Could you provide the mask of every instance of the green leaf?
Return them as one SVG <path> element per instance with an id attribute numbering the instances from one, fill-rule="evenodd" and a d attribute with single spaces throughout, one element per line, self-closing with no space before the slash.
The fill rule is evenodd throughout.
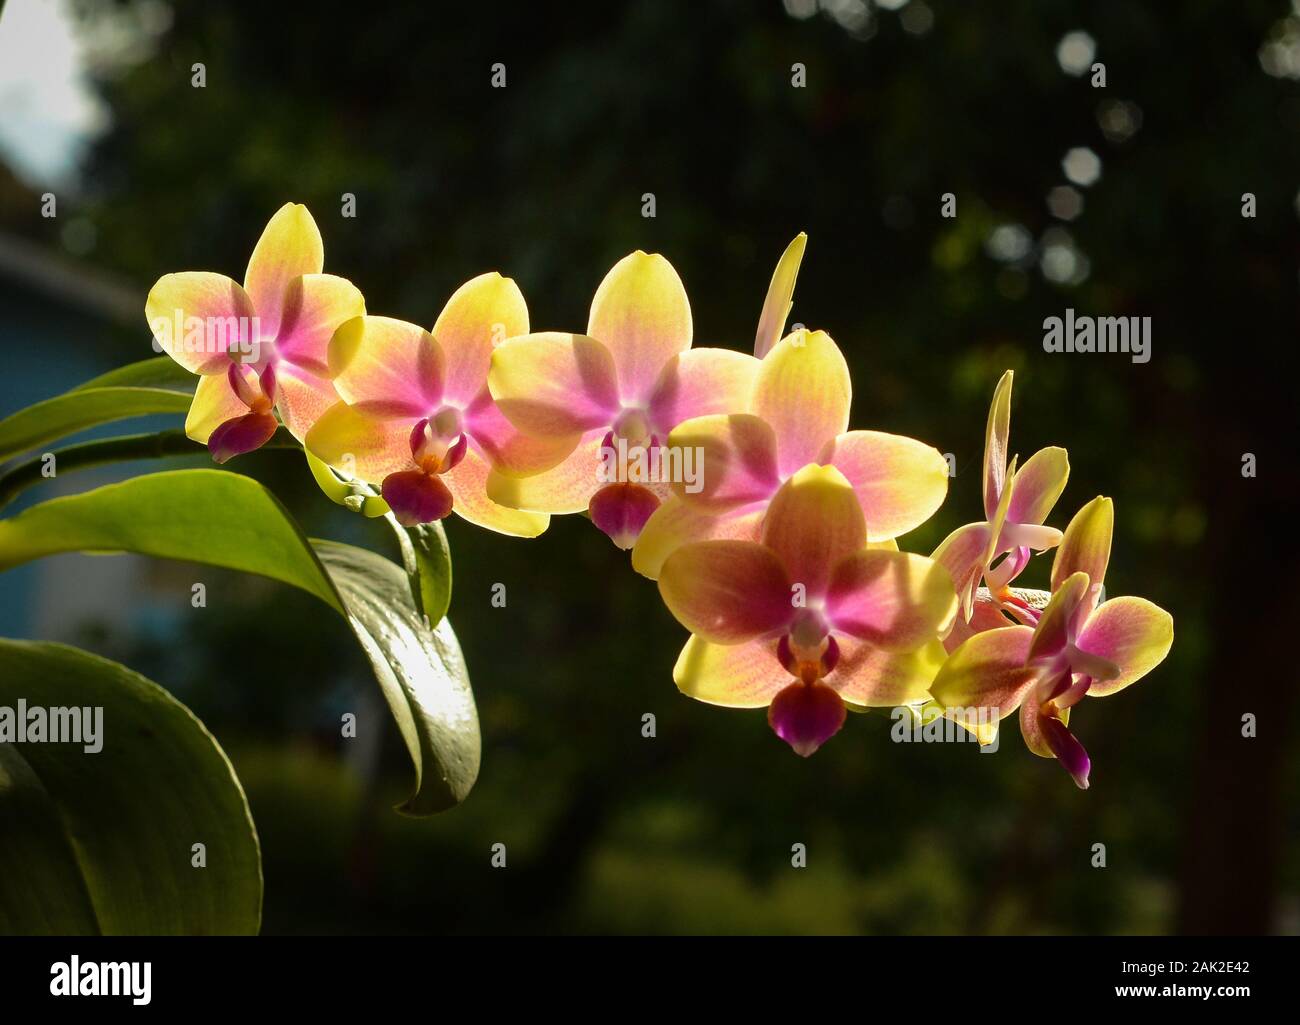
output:
<path id="1" fill-rule="evenodd" d="M 450 604 L 452 589 L 452 568 L 450 550 L 444 529 L 438 521 L 404 528 L 390 512 L 386 517 L 396 536 L 408 577 L 413 600 L 431 624 L 438 624 L 446 615 Z"/>
<path id="2" fill-rule="evenodd" d="M 196 717 L 162 688 L 117 663 L 62 645 L 0 639 L 0 706 L 17 712 L 22 699 L 28 708 L 102 709 L 98 753 L 86 752 L 84 743 L 0 743 L 0 934 L 255 934 L 259 929 L 263 889 L 258 841 L 244 793 L 224 752 Z M 207 867 L 194 867 L 192 846 L 202 842 Z"/>
<path id="3" fill-rule="evenodd" d="M 197 469 L 162 472 L 44 502 L 0 523 L 0 571 L 58 551 L 131 552 L 197 562 L 255 573 L 296 586 L 319 598 L 347 618 L 369 660 L 408 749 L 415 775 L 412 794 L 399 810 L 427 815 L 463 801 L 477 778 L 481 743 L 472 693 L 454 632 L 445 620 L 431 630 L 413 597 L 409 578 L 402 568 L 378 555 L 331 542 L 309 542 L 271 491 L 252 479 L 225 470 Z"/>
<path id="4" fill-rule="evenodd" d="M 119 368 L 65 393 L 24 408 L 0 421 L 0 462 L 50 441 L 87 428 L 132 417 L 164 413 L 186 412 L 191 404 L 196 378 L 166 356 Z"/>

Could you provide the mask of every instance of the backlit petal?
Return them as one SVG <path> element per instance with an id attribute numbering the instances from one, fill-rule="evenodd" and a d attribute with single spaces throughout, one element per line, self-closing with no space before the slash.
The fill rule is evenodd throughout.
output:
<path id="1" fill-rule="evenodd" d="M 304 444 L 315 456 L 327 464 L 341 469 L 348 475 L 376 484 L 381 483 L 388 474 L 414 468 L 410 444 L 411 420 L 376 419 L 343 402 L 338 402 L 320 415 L 306 435 Z"/>
<path id="2" fill-rule="evenodd" d="M 838 469 L 811 464 L 801 469 L 777 491 L 768 508 L 762 527 L 762 541 L 777 554 L 793 582 L 802 584 L 809 599 L 825 593 L 833 568 L 843 557 L 861 550 L 866 542 L 866 530 L 862 512 L 855 494 Z"/>
<path id="3" fill-rule="evenodd" d="M 1083 507 L 1070 522 L 1056 552 L 1051 575 L 1051 590 L 1056 591 L 1064 580 L 1076 572 L 1085 572 L 1094 586 L 1103 584 L 1108 563 L 1113 532 L 1113 502 L 1109 498 L 1098 496 Z"/>
<path id="4" fill-rule="evenodd" d="M 185 431 L 188 438 L 205 445 L 213 431 L 223 423 L 242 416 L 249 412 L 249 408 L 232 389 L 227 374 L 216 374 L 200 377 L 185 423 Z"/>
<path id="5" fill-rule="evenodd" d="M 559 465 L 574 451 L 582 436 L 578 434 L 564 436 L 542 437 L 523 433 L 506 419 L 485 386 L 465 410 L 464 429 L 479 446 L 492 465 L 492 469 L 507 476 L 526 476 L 539 473 Z"/>
<path id="6" fill-rule="evenodd" d="M 715 414 L 746 412 L 750 407 L 759 361 L 747 354 L 716 348 L 688 349 L 671 357 L 661 370 L 650 397 L 648 410 L 651 427 L 661 438 L 681 423 L 692 418 Z"/>
<path id="7" fill-rule="evenodd" d="M 806 246 L 807 236 L 801 231 L 785 249 L 773 273 L 762 309 L 755 340 L 754 355 L 761 359 L 774 347 L 782 336 L 792 307 L 792 299 L 799 270 Z"/>
<path id="8" fill-rule="evenodd" d="M 1017 709 L 1035 681 L 1036 671 L 1024 665 L 1034 631 L 1022 625 L 976 633 L 953 652 L 940 669 L 930 689 L 935 701 L 947 710 L 956 707 L 997 709 L 996 719 L 1004 718 Z"/>
<path id="9" fill-rule="evenodd" d="M 315 423 L 339 398 L 330 380 L 316 376 L 289 364 L 281 364 L 276 375 L 276 406 L 286 427 L 295 438 L 302 441 Z"/>
<path id="10" fill-rule="evenodd" d="M 1015 475 L 1013 495 L 1007 518 L 1010 524 L 1042 524 L 1060 496 L 1067 482 L 1069 474 L 1068 454 L 1064 448 L 1050 447 L 1035 452 Z"/>
<path id="11" fill-rule="evenodd" d="M 625 403 L 642 404 L 647 402 L 660 372 L 672 356 L 690 347 L 693 329 L 691 312 L 686 292 L 679 276 L 668 260 L 658 254 L 648 254 L 638 250 L 619 261 L 601 282 L 591 305 L 587 334 L 601 342 L 608 350 L 617 369 L 617 394 Z"/>
<path id="12" fill-rule="evenodd" d="M 437 340 L 445 361 L 445 378 L 444 393 L 449 401 L 462 406 L 475 399 L 486 386 L 493 348 L 507 339 L 529 334 L 529 318 L 524 296 L 514 281 L 494 271 L 474 278 L 459 287 L 448 301 L 433 327 L 433 335 Z"/>
<path id="13" fill-rule="evenodd" d="M 895 537 L 922 525 L 942 505 L 948 489 L 948 463 L 937 449 L 909 437 L 879 432 L 858 430 L 839 435 L 826 445 L 819 455 L 818 462 L 833 465 L 843 473 L 856 492 L 866 518 L 869 541 L 879 541 Z"/>
<path id="14" fill-rule="evenodd" d="M 846 717 L 846 710 L 843 701 L 834 689 L 821 682 L 810 683 L 793 682 L 777 694 L 769 707 L 768 720 L 774 732 L 802 757 L 810 756 L 842 727 Z"/>
<path id="15" fill-rule="evenodd" d="M 956 612 L 956 599 L 949 575 L 937 562 L 917 554 L 864 549 L 845 558 L 835 566 L 826 596 L 826 617 L 836 633 L 847 633 L 887 650 L 901 652 L 911 651 L 947 632 Z"/>
<path id="16" fill-rule="evenodd" d="M 208 437 L 208 446 L 214 460 L 218 463 L 224 463 L 231 458 L 254 450 L 265 444 L 280 426 L 273 415 L 265 412 L 246 412 L 241 416 L 222 423 Z"/>
<path id="17" fill-rule="evenodd" d="M 532 538 L 543 533 L 549 524 L 549 515 L 516 510 L 503 506 L 491 500 L 486 493 L 486 486 L 491 467 L 487 460 L 471 446 L 457 465 L 442 476 L 454 499 L 453 511 L 467 521 L 483 528 L 511 536 Z"/>
<path id="18" fill-rule="evenodd" d="M 290 280 L 286 290 L 284 311 L 274 348 L 282 358 L 319 376 L 329 376 L 328 355 L 329 343 L 335 331 L 346 321 L 365 314 L 365 302 L 361 293 L 348 279 L 326 274 L 308 274 Z"/>
<path id="19" fill-rule="evenodd" d="M 985 514 L 988 520 L 992 521 L 1004 488 L 1007 471 L 1007 462 L 1011 392 L 1013 381 L 1013 371 L 1007 369 L 996 387 L 987 421 L 983 463 L 984 501 Z"/>
<path id="20" fill-rule="evenodd" d="M 1117 664 L 1121 674 L 1115 679 L 1094 682 L 1087 693 L 1092 696 L 1105 696 L 1116 693 L 1142 677 L 1165 658 L 1173 642 L 1173 620 L 1169 613 L 1144 598 L 1125 596 L 1111 599 L 1101 604 L 1090 616 L 1075 642 L 1081 650 Z"/>
<path id="21" fill-rule="evenodd" d="M 1033 659 L 1050 657 L 1062 651 L 1071 640 L 1071 627 L 1080 603 L 1086 600 L 1089 589 L 1089 579 L 1087 573 L 1079 572 L 1066 579 L 1054 592 L 1035 629 L 1033 641 L 1026 657 Z"/>
<path id="22" fill-rule="evenodd" d="M 975 593 L 984 569 L 992 531 L 988 523 L 973 523 L 957 528 L 935 549 L 931 557 L 948 572 L 958 597 L 961 617 L 970 620 L 975 599 Z"/>
<path id="23" fill-rule="evenodd" d="M 845 700 L 862 707 L 892 707 L 926 699 L 928 691 L 946 657 L 943 646 L 937 640 L 924 644 L 912 651 L 900 653 L 890 652 L 867 642 L 847 637 L 839 639 L 841 654 L 834 669 L 826 678 L 826 682 L 836 688 Z"/>
<path id="24" fill-rule="evenodd" d="M 841 352 L 829 335 L 821 331 L 798 330 L 781 341 L 762 360 L 755 386 L 752 411 L 773 426 L 777 436 L 779 469 L 783 476 L 789 476 L 806 464 L 817 460 L 825 445 L 847 429 L 851 394 L 849 370 Z"/>
<path id="25" fill-rule="evenodd" d="M 613 357 L 604 344 L 591 337 L 548 331 L 507 340 L 492 351 L 489 388 L 502 413 L 523 432 L 542 436 L 561 437 L 611 425 L 618 411 L 617 379 Z"/>
<path id="26" fill-rule="evenodd" d="M 776 459 L 776 439 L 771 427 L 764 420 L 749 414 L 699 416 L 681 424 L 668 436 L 667 443 L 670 448 L 695 451 L 698 455 L 699 479 L 694 489 L 688 489 L 687 482 L 675 482 L 673 491 L 696 508 L 719 511 L 770 499 L 780 485 Z"/>
<path id="27" fill-rule="evenodd" d="M 272 217 L 255 246 L 246 271 L 244 287 L 252 299 L 260 319 L 265 337 L 275 337 L 280 329 L 282 310 L 290 280 L 300 275 L 322 273 L 324 262 L 323 242 L 319 230 L 307 208 L 300 204 L 286 203 Z"/>
<path id="28" fill-rule="evenodd" d="M 328 362 L 336 390 L 341 398 L 376 417 L 422 417 L 434 412 L 441 403 L 444 362 L 439 346 L 429 332 L 415 324 L 390 318 L 367 315 L 349 320 L 340 326 L 328 345 Z"/>
<path id="29" fill-rule="evenodd" d="M 436 474 L 427 474 L 420 470 L 406 470 L 387 475 L 382 483 L 382 496 L 399 523 L 404 526 L 413 526 L 445 518 L 453 509 L 454 499 L 443 478 Z"/>
<path id="30" fill-rule="evenodd" d="M 508 507 L 553 514 L 577 513 L 586 510 L 594 493 L 605 483 L 601 478 L 603 464 L 600 452 L 607 430 L 602 427 L 586 433 L 567 457 L 557 465 L 540 473 L 524 477 L 517 477 L 494 471 L 489 476 L 486 493 L 495 501 Z"/>
<path id="31" fill-rule="evenodd" d="M 663 563 L 674 550 L 689 542 L 717 539 L 734 539 L 758 541 L 765 506 L 750 507 L 715 513 L 700 508 L 674 495 L 657 508 L 643 527 L 632 551 L 633 570 L 653 580 L 658 578 Z"/>
<path id="32" fill-rule="evenodd" d="M 735 708 L 756 708 L 768 706 L 777 693 L 791 682 L 791 676 L 781 665 L 775 654 L 775 642 L 758 640 L 738 644 L 718 645 L 692 635 L 681 652 L 673 670 L 674 681 L 683 694 L 706 703 Z"/>
<path id="33" fill-rule="evenodd" d="M 736 644 L 759 637 L 788 624 L 794 616 L 791 583 L 775 553 L 761 544 L 742 541 L 718 540 L 693 543 L 679 548 L 664 562 L 658 582 L 660 593 L 669 610 L 682 625 L 705 640 L 723 644 Z"/>
<path id="34" fill-rule="evenodd" d="M 646 522 L 660 504 L 660 500 L 653 490 L 638 484 L 623 482 L 607 483 L 593 495 L 588 510 L 592 522 L 613 541 L 618 548 L 628 551 L 635 544 Z"/>
<path id="35" fill-rule="evenodd" d="M 200 374 L 224 373 L 231 360 L 228 349 L 238 356 L 241 346 L 246 354 L 257 339 L 251 336 L 256 314 L 250 297 L 238 283 L 223 275 L 209 272 L 185 272 L 165 275 L 156 282 L 147 297 L 145 311 L 150 328 L 161 349 L 187 370 Z"/>

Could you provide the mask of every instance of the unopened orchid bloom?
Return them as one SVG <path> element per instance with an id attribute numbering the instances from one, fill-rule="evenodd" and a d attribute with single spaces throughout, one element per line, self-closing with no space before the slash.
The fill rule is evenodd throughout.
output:
<path id="1" fill-rule="evenodd" d="M 704 473 L 695 492 L 679 483 L 673 484 L 674 498 L 657 510 L 648 522 L 633 553 L 633 567 L 654 580 L 667 557 L 681 544 L 708 539 L 755 539 L 767 504 L 783 483 L 808 463 L 834 466 L 844 475 L 858 496 L 867 524 L 867 541 L 888 542 L 925 522 L 941 506 L 948 487 L 948 465 L 939 450 L 909 437 L 869 430 L 847 430 L 852 390 L 848 366 L 838 346 L 826 332 L 798 329 L 784 338 L 760 362 L 754 386 L 751 412 L 738 411 L 689 419 L 668 435 L 669 448 L 698 451 Z"/>
<path id="2" fill-rule="evenodd" d="M 988 417 L 983 462 L 983 498 L 986 520 L 957 528 L 932 554 L 952 575 L 962 607 L 956 640 L 966 639 L 962 627 L 983 611 L 983 618 L 997 621 L 996 609 L 1006 610 L 1031 627 L 1037 619 L 1037 612 L 1012 593 L 1009 586 L 1029 562 L 1033 551 L 1049 550 L 1060 542 L 1061 531 L 1042 525 L 1068 483 L 1069 465 L 1066 449 L 1051 446 L 1034 453 L 1017 472 L 1014 460 L 1008 465 L 1008 444 L 1013 371 L 1007 370 L 997 385 Z M 976 592 L 982 576 L 990 592 L 982 610 L 976 608 Z"/>
<path id="3" fill-rule="evenodd" d="M 761 313 L 756 335 L 754 354 L 759 359 L 764 358 L 785 334 L 784 328 L 793 304 L 793 293 L 807 241 L 806 233 L 801 232 L 789 244 L 780 258 L 772 276 Z"/>
<path id="4" fill-rule="evenodd" d="M 759 361 L 748 354 L 712 348 L 692 349 L 692 319 L 688 298 L 678 274 L 663 256 L 638 251 L 620 260 L 605 277 L 593 298 L 586 335 L 549 332 L 508 339 L 493 352 L 489 385 L 502 413 L 526 436 L 552 443 L 567 443 L 571 454 L 548 471 L 526 477 L 499 468 L 488 477 L 487 494 L 505 506 L 542 513 L 589 512 L 593 521 L 622 548 L 630 548 L 648 518 L 668 493 L 666 480 L 681 460 L 662 448 L 670 431 L 683 420 L 708 413 L 747 409 Z"/>
<path id="5" fill-rule="evenodd" d="M 846 703 L 859 707 L 888 707 L 922 700 L 945 654 L 937 639 L 949 627 L 957 602 L 947 573 L 929 558 L 896 551 L 867 548 L 868 527 L 854 489 L 835 467 L 810 464 L 792 474 L 772 498 L 758 541 L 715 539 L 683 545 L 667 557 L 659 579 L 660 592 L 669 610 L 692 634 L 674 668 L 674 679 L 684 694 L 705 702 L 736 708 L 767 707 L 770 727 L 800 755 L 809 756 L 839 730 L 845 719 Z"/>
<path id="6" fill-rule="evenodd" d="M 171 273 L 160 278 L 147 296 L 146 315 L 158 345 L 182 366 L 201 376 L 184 428 L 191 439 L 207 445 L 217 463 L 262 446 L 277 429 L 276 411 L 287 428 L 300 442 L 320 414 L 338 399 L 330 380 L 325 350 L 338 325 L 366 311 L 362 293 L 346 279 L 323 273 L 323 244 L 319 231 L 306 206 L 289 203 L 280 208 L 266 226 L 249 259 L 243 286 L 222 274 L 207 272 Z"/>
<path id="7" fill-rule="evenodd" d="M 493 466 L 516 472 L 533 472 L 561 461 L 573 442 L 540 441 L 521 436 L 503 417 L 487 391 L 486 380 L 494 342 L 528 331 L 528 311 L 516 282 L 493 272 L 471 279 L 453 294 L 430 332 L 414 324 L 378 316 L 357 317 L 341 325 L 328 346 L 328 366 L 341 401 L 324 412 L 306 437 L 306 447 L 323 461 L 367 482 L 381 485 L 381 494 L 401 524 L 411 525 L 441 519 L 453 511 L 472 523 L 506 534 L 532 537 L 545 530 L 549 517 L 499 506 L 486 495 L 486 480 Z"/>
<path id="8" fill-rule="evenodd" d="M 1030 750 L 1043 757 L 1056 757 L 1081 788 L 1088 788 L 1091 763 L 1086 751 L 1068 727 L 1070 709 L 1086 696 L 1102 697 L 1114 694 L 1141 678 L 1165 658 L 1173 642 L 1173 621 L 1169 613 L 1140 597 L 1115 597 L 1099 604 L 1113 533 L 1113 506 L 1109 498 L 1098 497 L 1083 508 L 1068 526 L 1052 567 L 1052 597 L 1034 628 L 1013 626 L 976 633 L 953 652 L 930 687 L 935 702 L 960 723 L 975 722 L 975 709 L 998 709 L 998 719 L 1019 708 L 1021 731 Z"/>

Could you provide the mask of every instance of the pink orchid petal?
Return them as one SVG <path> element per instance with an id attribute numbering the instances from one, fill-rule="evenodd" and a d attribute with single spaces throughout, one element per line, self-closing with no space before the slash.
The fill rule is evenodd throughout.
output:
<path id="1" fill-rule="evenodd" d="M 427 416 L 441 406 L 444 363 L 440 348 L 431 334 L 415 324 L 390 318 L 366 315 L 346 321 L 335 332 L 328 346 L 328 361 L 335 389 L 342 399 L 378 417 L 403 418 Z"/>
<path id="2" fill-rule="evenodd" d="M 1088 599 L 1089 581 L 1087 574 L 1080 572 L 1073 575 L 1061 583 L 1044 610 L 1034 631 L 1033 641 L 1027 654 L 1027 660 L 1049 659 L 1063 651 L 1072 639 L 1072 625 L 1077 611 L 1082 603 Z"/>
<path id="3" fill-rule="evenodd" d="M 746 541 L 718 540 L 688 544 L 676 550 L 664 563 L 657 584 L 667 608 L 683 626 L 704 639 L 715 643 L 732 644 L 751 640 L 787 626 L 794 617 L 791 583 L 775 552 L 763 545 Z"/>
<path id="4" fill-rule="evenodd" d="M 1089 789 L 1090 759 L 1082 745 L 1063 722 L 1051 716 L 1039 715 L 1037 726 L 1047 746 L 1070 775 L 1080 789 Z"/>
<path id="5" fill-rule="evenodd" d="M 489 462 L 472 445 L 453 469 L 441 475 L 454 500 L 453 512 L 474 525 L 499 533 L 517 537 L 535 537 L 544 532 L 549 524 L 549 515 L 511 509 L 493 501 L 485 492 L 491 469 Z"/>
<path id="6" fill-rule="evenodd" d="M 759 417 L 748 414 L 699 416 L 682 423 L 668 436 L 667 443 L 673 449 L 697 451 L 700 476 L 697 490 L 688 490 L 687 482 L 677 482 L 672 490 L 683 500 L 701 509 L 719 512 L 770 499 L 780 486 L 780 479 L 777 468 L 776 437 L 771 427 Z"/>
<path id="7" fill-rule="evenodd" d="M 598 490 L 592 498 L 588 509 L 593 523 L 614 541 L 615 545 L 622 550 L 628 550 L 632 548 L 649 518 L 660 505 L 660 501 L 653 491 L 637 484 L 627 483 L 610 483 Z"/>
<path id="8" fill-rule="evenodd" d="M 956 600 L 950 577 L 941 565 L 923 556 L 898 551 L 864 550 L 845 557 L 836 565 L 826 594 L 825 616 L 836 633 L 846 633 L 889 651 L 908 652 L 946 633 L 956 613 Z"/>
<path id="9" fill-rule="evenodd" d="M 464 411 L 464 429 L 476 442 L 492 465 L 492 469 L 508 476 L 524 477 L 534 475 L 558 466 L 574 451 L 581 439 L 581 435 L 542 437 L 526 434 L 513 425 L 498 408 L 485 384 L 478 395 Z"/>
<path id="10" fill-rule="evenodd" d="M 1028 627 L 1011 626 L 975 634 L 956 649 L 943 665 L 930 689 L 935 701 L 943 708 L 962 707 L 997 708 L 997 718 L 1003 718 L 1015 711 L 1036 682 L 1037 672 L 1024 664 L 1034 632 Z"/>
<path id="11" fill-rule="evenodd" d="M 1055 505 L 1066 485 L 1069 475 L 1068 454 L 1064 448 L 1050 447 L 1035 452 L 1023 465 L 1015 476 L 1013 496 L 1007 519 L 1011 524 L 1042 524 Z"/>
<path id="12" fill-rule="evenodd" d="M 658 578 L 664 561 L 678 548 L 690 542 L 716 539 L 759 540 L 764 506 L 738 508 L 716 513 L 701 509 L 673 494 L 657 508 L 642 529 L 633 550 L 632 563 L 635 571 L 653 580 Z"/>
<path id="13" fill-rule="evenodd" d="M 779 557 L 792 583 L 802 584 L 807 599 L 814 600 L 824 595 L 835 565 L 846 556 L 860 551 L 866 545 L 866 527 L 856 495 L 838 469 L 811 464 L 800 470 L 777 491 L 770 504 L 763 522 L 762 539 Z"/>
<path id="14" fill-rule="evenodd" d="M 776 695 L 769 707 L 768 720 L 773 731 L 802 757 L 808 757 L 840 730 L 846 720 L 846 709 L 840 695 L 832 688 L 820 682 L 811 683 L 795 682 L 787 686 Z"/>
<path id="15" fill-rule="evenodd" d="M 606 482 L 601 478 L 604 465 L 601 453 L 607 429 L 602 427 L 587 432 L 567 456 L 554 467 L 539 473 L 520 477 L 494 470 L 489 476 L 486 492 L 494 501 L 512 508 L 555 514 L 577 513 L 587 509 L 592 496 Z"/>
<path id="16" fill-rule="evenodd" d="M 714 348 L 689 349 L 672 356 L 662 368 L 649 399 L 648 411 L 651 429 L 663 437 L 684 421 L 707 415 L 744 412 L 750 407 L 759 361 L 748 354 Z"/>
<path id="17" fill-rule="evenodd" d="M 927 699 L 928 691 L 945 659 L 945 650 L 939 642 L 932 641 L 908 652 L 889 652 L 871 643 L 841 635 L 838 639 L 840 650 L 840 659 L 826 678 L 827 684 L 833 686 L 845 700 L 862 707 L 894 707 Z"/>
<path id="18" fill-rule="evenodd" d="M 933 551 L 932 558 L 948 572 L 958 596 L 961 617 L 968 620 L 971 616 L 977 587 L 984 569 L 992 531 L 987 523 L 972 523 L 956 529 Z"/>
<path id="19" fill-rule="evenodd" d="M 1120 672 L 1112 679 L 1095 681 L 1088 693 L 1096 696 L 1109 696 L 1135 682 L 1162 662 L 1170 650 L 1173 640 L 1173 620 L 1169 613 L 1143 598 L 1126 596 L 1111 599 L 1100 605 L 1087 620 L 1076 641 L 1078 648 L 1115 664 Z"/>
<path id="20" fill-rule="evenodd" d="M 335 332 L 344 322 L 365 314 L 365 302 L 361 293 L 348 279 L 326 274 L 307 274 L 291 279 L 286 287 L 283 312 L 278 333 L 275 337 L 275 351 L 281 358 L 320 377 L 330 377 L 328 361 L 329 342 Z"/>
<path id="21" fill-rule="evenodd" d="M 308 371 L 283 362 L 275 376 L 276 386 L 276 406 L 286 427 L 297 440 L 303 441 L 312 427 L 325 411 L 339 401 L 339 396 L 330 380 L 316 376 Z"/>
<path id="22" fill-rule="evenodd" d="M 611 426 L 619 410 L 616 368 L 611 353 L 602 342 L 586 336 L 547 331 L 506 340 L 493 351 L 488 379 L 490 391 L 503 415 L 524 433 L 545 437 L 562 437 Z"/>

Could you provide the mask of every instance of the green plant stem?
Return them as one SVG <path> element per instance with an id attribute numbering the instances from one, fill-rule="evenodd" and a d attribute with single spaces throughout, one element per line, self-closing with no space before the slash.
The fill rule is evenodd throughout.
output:
<path id="1" fill-rule="evenodd" d="M 75 444 L 53 452 L 55 470 L 57 474 L 118 462 L 206 454 L 205 448 L 187 437 L 182 429 L 170 429 L 150 434 L 139 434 Z M 46 457 L 43 455 L 16 466 L 0 475 L 0 508 L 4 507 L 27 488 L 46 479 Z M 282 426 L 263 447 L 268 448 L 301 448 L 300 444 Z"/>

